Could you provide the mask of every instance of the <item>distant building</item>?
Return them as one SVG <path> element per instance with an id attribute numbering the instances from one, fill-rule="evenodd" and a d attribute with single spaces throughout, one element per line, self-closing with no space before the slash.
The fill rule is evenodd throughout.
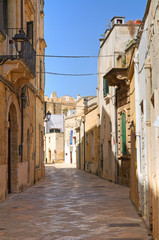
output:
<path id="1" fill-rule="evenodd" d="M 64 122 L 63 115 L 58 114 L 54 115 L 51 115 L 50 119 L 48 122 L 44 122 L 44 162 L 47 163 L 52 163 L 63 162 L 64 160 Z"/>
<path id="2" fill-rule="evenodd" d="M 64 126 L 63 115 L 61 114 L 52 114 L 49 121 L 45 123 L 44 129 L 45 127 L 45 132 L 46 134 L 56 132 L 64 132 Z"/>
<path id="3" fill-rule="evenodd" d="M 77 168 L 88 171 L 94 173 L 96 172 L 97 165 L 96 164 L 97 157 L 96 150 L 92 149 L 97 146 L 96 142 L 97 133 L 95 129 L 96 116 L 97 118 L 95 107 L 97 99 L 93 96 L 86 96 L 81 98 L 77 101 L 76 110 L 75 124 L 76 136 L 76 160 Z M 89 142 L 86 143 L 86 139 L 92 141 L 92 144 Z M 89 155 L 89 151 L 92 151 L 92 155 Z"/>
<path id="4" fill-rule="evenodd" d="M 91 97 L 93 98 L 88 99 L 85 108 L 85 114 L 84 118 L 85 122 L 85 170 L 88 172 L 98 175 L 98 114 L 97 101 L 97 97 Z"/>
<path id="5" fill-rule="evenodd" d="M 56 92 L 53 92 L 50 97 L 49 99 L 47 96 L 44 97 L 45 105 L 46 114 L 49 110 L 51 113 L 52 114 L 64 114 L 64 115 L 66 114 L 68 110 L 73 109 L 75 109 L 76 104 L 77 100 L 77 99 L 68 95 L 64 96 L 58 98 Z M 81 97 L 78 94 L 77 98 Z"/>
<path id="6" fill-rule="evenodd" d="M 69 113 L 73 112 L 71 113 L 73 114 L 69 114 L 65 117 L 64 124 L 64 137 L 65 151 L 64 153 L 65 155 L 64 160 L 65 158 L 65 163 L 72 164 L 76 164 L 76 133 L 75 129 L 76 125 L 76 115 L 74 110 L 69 110 L 71 111 Z"/>

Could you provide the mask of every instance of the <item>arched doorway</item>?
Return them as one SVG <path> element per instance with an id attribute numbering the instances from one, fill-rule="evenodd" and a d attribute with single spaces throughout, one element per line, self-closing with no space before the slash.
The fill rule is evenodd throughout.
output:
<path id="1" fill-rule="evenodd" d="M 18 153 L 18 131 L 17 116 L 16 109 L 14 104 L 11 104 L 8 115 L 8 120 L 9 124 L 8 131 L 8 193 L 17 192 L 17 184 L 18 186 L 17 179 L 17 171 Z"/>

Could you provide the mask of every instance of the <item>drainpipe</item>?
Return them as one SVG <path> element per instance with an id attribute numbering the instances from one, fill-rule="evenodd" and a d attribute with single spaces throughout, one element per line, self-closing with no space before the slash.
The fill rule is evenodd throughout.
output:
<path id="1" fill-rule="evenodd" d="M 85 169 L 85 118 L 83 122 L 84 126 L 84 171 Z"/>
<path id="2" fill-rule="evenodd" d="M 80 136 L 81 138 L 80 133 L 80 128 L 79 130 L 79 169 L 81 169 L 81 147 Z"/>
<path id="3" fill-rule="evenodd" d="M 150 177 L 152 172 L 151 165 L 151 116 L 150 107 L 151 101 L 150 103 L 151 95 L 151 87 L 152 89 L 151 82 L 151 60 L 148 56 L 145 62 L 145 67 L 146 85 L 146 137 L 146 157 L 145 162 L 146 160 L 145 183 L 146 186 L 145 199 L 146 204 L 145 208 L 146 222 L 149 227 L 149 223 L 152 223 L 152 219 L 148 217 L 151 216 L 151 207 L 152 206 L 151 195 L 152 188 L 151 177 Z"/>
<path id="4" fill-rule="evenodd" d="M 23 30 L 23 0 L 21 0 L 21 30 Z"/>
<path id="5" fill-rule="evenodd" d="M 23 113 L 24 105 L 25 93 L 23 87 L 21 90 L 21 147 L 20 151 L 21 155 L 21 162 L 23 162 L 23 124 L 24 126 L 23 122 L 24 124 L 23 120 L 24 122 L 23 118 L 24 112 Z"/>
<path id="6" fill-rule="evenodd" d="M 139 201 L 139 211 L 141 211 L 142 202 L 141 197 L 141 190 L 142 182 L 141 165 L 141 137 L 140 133 L 141 125 L 141 121 L 140 117 L 141 115 L 139 91 L 139 77 L 138 73 L 139 69 L 139 55 L 138 50 L 135 55 L 134 62 L 135 81 L 135 99 L 136 117 L 136 136 L 137 154 L 137 169 L 138 183 Z"/>
<path id="7" fill-rule="evenodd" d="M 118 139 L 117 135 L 118 137 L 117 133 L 118 129 L 117 128 L 117 87 L 115 87 L 115 182 L 117 185 L 118 181 L 118 176 L 119 172 L 118 165 L 118 160 L 117 156 L 118 150 Z"/>
<path id="8" fill-rule="evenodd" d="M 35 95 L 35 146 L 34 161 L 34 185 L 36 182 L 36 154 L 37 156 L 36 147 L 36 92 Z M 35 50 L 37 53 L 37 0 L 36 0 L 35 5 L 35 9 L 36 7 L 35 12 L 36 13 L 35 20 Z M 37 87 L 36 84 L 37 84 L 36 81 L 36 74 L 35 77 L 35 88 Z"/>

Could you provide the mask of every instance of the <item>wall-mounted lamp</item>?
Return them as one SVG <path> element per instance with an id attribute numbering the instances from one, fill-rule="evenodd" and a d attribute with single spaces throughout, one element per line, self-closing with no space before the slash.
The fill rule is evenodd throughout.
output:
<path id="1" fill-rule="evenodd" d="M 48 111 L 45 117 L 45 118 L 44 122 L 48 122 L 50 120 L 51 116 L 51 112 L 49 111 Z"/>
<path id="2" fill-rule="evenodd" d="M 16 34 L 15 35 L 12 39 L 14 40 L 16 49 L 19 54 L 20 55 L 21 55 L 23 50 L 23 46 L 24 44 L 23 43 L 28 41 L 27 37 L 22 29 L 18 31 L 20 32 Z"/>
<path id="3" fill-rule="evenodd" d="M 88 99 L 86 98 L 84 98 L 84 106 L 86 107 L 88 103 Z"/>
<path id="4" fill-rule="evenodd" d="M 19 33 L 15 34 L 15 36 L 13 38 L 14 41 L 17 42 L 27 42 L 28 41 L 27 37 L 22 29 L 21 30 L 20 28 Z"/>

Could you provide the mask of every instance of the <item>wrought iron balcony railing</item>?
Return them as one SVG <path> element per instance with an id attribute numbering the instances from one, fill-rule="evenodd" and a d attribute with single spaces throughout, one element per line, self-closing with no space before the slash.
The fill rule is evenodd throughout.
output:
<path id="1" fill-rule="evenodd" d="M 16 46 L 16 44 L 12 37 L 16 36 L 14 35 L 19 32 L 19 29 L 8 28 L 7 31 L 3 31 L 3 29 L 0 29 L 3 32 L 7 32 L 5 40 L 4 39 L 3 43 L 0 43 L 0 63 L 2 66 L 7 59 L 16 60 L 14 59 L 19 59 L 23 60 L 26 65 L 30 70 L 35 77 L 36 73 L 36 53 L 32 45 L 29 40 L 25 42 L 21 42 L 21 49 L 19 52 Z"/>
<path id="2" fill-rule="evenodd" d="M 19 53 L 19 57 L 23 59 L 23 60 L 30 69 L 34 76 L 36 75 L 36 53 L 31 44 L 28 40 L 27 42 L 23 42 L 21 43 L 22 45 L 22 50 L 20 54 Z"/>

